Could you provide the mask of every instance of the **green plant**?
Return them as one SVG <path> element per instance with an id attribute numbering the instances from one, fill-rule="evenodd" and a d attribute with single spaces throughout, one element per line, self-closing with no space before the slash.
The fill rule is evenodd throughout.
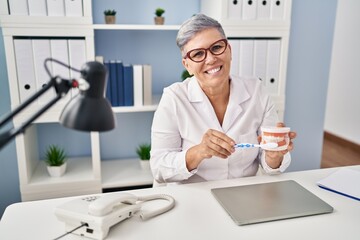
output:
<path id="1" fill-rule="evenodd" d="M 146 143 L 145 144 L 141 144 L 137 147 L 136 152 L 140 159 L 143 160 L 148 160 L 150 159 L 150 155 L 151 145 Z"/>
<path id="2" fill-rule="evenodd" d="M 164 14 L 165 10 L 161 8 L 157 8 L 155 11 L 155 15 L 158 17 L 162 17 L 162 14 Z"/>
<path id="3" fill-rule="evenodd" d="M 66 161 L 66 159 L 67 157 L 65 152 L 62 148 L 55 145 L 50 145 L 46 151 L 45 156 L 45 161 L 47 165 L 52 166 L 59 166 L 63 165 Z"/>
<path id="4" fill-rule="evenodd" d="M 111 16 L 115 16 L 117 12 L 115 12 L 117 11 L 113 9 L 109 9 L 104 11 L 104 15 Z"/>
<path id="5" fill-rule="evenodd" d="M 194 76 L 190 74 L 189 73 L 186 69 L 184 70 L 183 71 L 181 77 L 182 81 L 183 81 L 189 77 L 190 77 Z"/>

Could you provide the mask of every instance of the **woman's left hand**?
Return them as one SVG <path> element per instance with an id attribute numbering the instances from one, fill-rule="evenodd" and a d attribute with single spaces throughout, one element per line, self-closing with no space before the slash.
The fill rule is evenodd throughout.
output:
<path id="1" fill-rule="evenodd" d="M 296 132 L 291 132 L 293 131 L 289 132 L 289 137 L 290 139 L 289 144 L 286 150 L 279 151 L 275 151 L 265 150 L 265 159 L 268 166 L 274 169 L 279 168 L 282 162 L 283 158 L 284 155 L 289 152 L 293 150 L 294 146 L 293 142 L 292 140 L 296 138 Z M 277 127 L 285 127 L 285 124 L 281 122 L 279 122 L 278 124 L 277 122 Z M 259 136 L 259 142 L 261 142 L 261 136 Z"/>

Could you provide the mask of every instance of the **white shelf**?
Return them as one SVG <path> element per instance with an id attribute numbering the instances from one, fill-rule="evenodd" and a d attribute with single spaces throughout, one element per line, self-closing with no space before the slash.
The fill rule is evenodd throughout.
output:
<path id="1" fill-rule="evenodd" d="M 90 24 L 92 24 L 92 17 L 78 17 L 58 16 L 60 17 L 54 16 L 22 16 L 14 15 L 16 16 L 8 15 L 2 15 L 0 18 L 0 22 L 3 27 L 29 27 L 31 24 L 31 28 L 36 27 L 56 27 L 54 28 L 61 27 L 74 28 L 85 27 Z M 76 24 L 73 23 L 76 22 Z"/>
<path id="2" fill-rule="evenodd" d="M 33 174 L 29 183 L 29 185 L 35 186 L 59 184 L 69 183 L 73 184 L 90 181 L 94 181 L 95 180 L 92 168 L 92 161 L 90 157 L 84 157 L 80 158 L 72 158 L 68 159 L 66 173 L 61 177 L 50 177 L 47 171 L 46 165 L 44 161 L 39 161 L 38 165 Z"/>
<path id="3" fill-rule="evenodd" d="M 162 30 L 160 31 L 167 30 L 178 30 L 180 27 L 180 25 L 152 25 L 124 24 L 94 24 L 93 27 L 94 30 Z"/>
<path id="4" fill-rule="evenodd" d="M 20 186 L 22 197 L 22 201 L 27 201 L 61 197 L 78 195 L 100 193 L 101 191 L 101 183 L 100 178 L 96 178 L 92 168 L 91 158 L 72 158 L 68 160 L 66 172 L 62 177 L 50 177 L 47 171 L 46 165 L 43 161 L 39 161 L 33 173 L 29 182 L 25 184 L 20 184 Z"/>
<path id="5" fill-rule="evenodd" d="M 136 112 L 149 112 L 154 111 L 156 110 L 161 98 L 161 95 L 153 95 L 152 98 L 152 105 L 133 106 L 123 107 L 112 107 L 114 113 L 119 113 Z"/>
<path id="6" fill-rule="evenodd" d="M 120 107 L 112 107 L 114 113 L 119 113 L 136 112 L 146 112 L 155 111 L 157 107 L 157 105 L 148 105 L 146 106 L 138 106 Z"/>
<path id="7" fill-rule="evenodd" d="M 134 186 L 149 185 L 153 184 L 153 177 L 150 169 L 142 169 L 140 165 L 140 159 L 124 159 L 122 160 L 110 160 L 102 161 L 101 165 L 102 183 L 102 188 L 113 188 Z"/>
<path id="8" fill-rule="evenodd" d="M 73 158 L 68 160 L 67 169 L 64 175 L 60 177 L 50 177 L 47 171 L 46 164 L 42 161 L 38 161 L 37 166 L 28 183 L 20 186 L 22 197 L 22 201 L 28 201 L 44 199 L 88 194 L 101 193 L 101 183 L 100 178 L 96 179 L 93 171 L 90 157 L 88 158 Z"/>

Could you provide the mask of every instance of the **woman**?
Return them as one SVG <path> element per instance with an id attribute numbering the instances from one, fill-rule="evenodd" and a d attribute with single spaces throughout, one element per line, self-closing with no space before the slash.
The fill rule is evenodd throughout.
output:
<path id="1" fill-rule="evenodd" d="M 172 182 L 183 183 L 234 178 L 256 175 L 260 163 L 266 173 L 276 173 L 283 172 L 290 164 L 290 156 L 288 152 L 294 147 L 291 141 L 287 150 L 278 152 L 272 151 L 264 151 L 256 148 L 243 150 L 233 148 L 234 144 L 242 142 L 258 143 L 261 126 L 275 126 L 278 120 L 274 104 L 258 79 L 254 78 L 240 78 L 236 76 L 230 76 L 231 54 L 231 47 L 228 43 L 221 25 L 215 20 L 202 14 L 197 14 L 182 24 L 177 36 L 177 43 L 183 57 L 182 63 L 189 73 L 194 76 L 180 83 L 175 83 L 165 89 L 153 120 L 152 131 L 152 146 L 150 164 L 155 181 L 159 183 L 167 183 Z M 296 134 L 292 132 L 289 137 L 294 139 Z M 283 126 L 280 122 L 277 126 Z"/>

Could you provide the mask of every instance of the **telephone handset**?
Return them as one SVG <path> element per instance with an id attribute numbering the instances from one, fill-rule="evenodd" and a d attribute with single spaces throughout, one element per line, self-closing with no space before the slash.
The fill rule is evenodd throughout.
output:
<path id="1" fill-rule="evenodd" d="M 70 201 L 57 207 L 55 210 L 55 214 L 58 220 L 65 222 L 65 228 L 67 232 L 81 225 L 87 226 L 73 231 L 73 233 L 95 239 L 104 239 L 108 234 L 110 227 L 126 219 L 132 217 L 136 212 L 144 220 L 163 213 L 172 209 L 175 205 L 175 200 L 170 195 L 160 194 L 139 197 L 129 193 L 120 192 L 97 195 L 79 198 Z M 158 199 L 164 199 L 168 201 L 168 204 L 156 210 L 144 213 L 140 211 L 142 202 L 148 201 Z"/>
<path id="2" fill-rule="evenodd" d="M 123 193 L 119 194 L 115 194 L 102 197 L 98 198 L 97 200 L 90 203 L 88 207 L 89 214 L 95 216 L 102 216 L 106 215 L 110 213 L 120 204 L 127 204 L 131 205 L 136 204 L 137 199 L 138 199 L 135 195 L 128 193 Z"/>

